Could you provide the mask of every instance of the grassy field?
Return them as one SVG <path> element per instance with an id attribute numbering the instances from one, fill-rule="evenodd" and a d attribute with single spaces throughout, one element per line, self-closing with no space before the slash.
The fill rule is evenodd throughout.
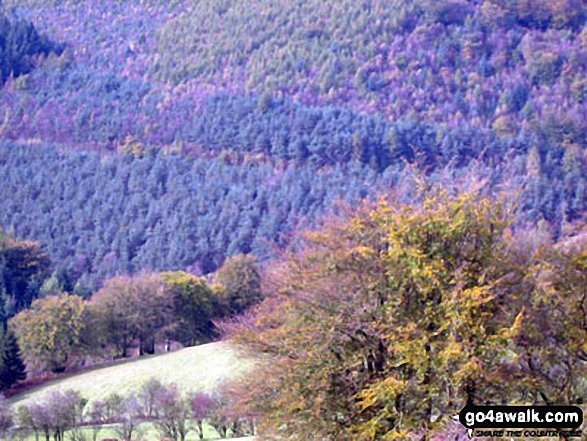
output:
<path id="1" fill-rule="evenodd" d="M 211 392 L 225 380 L 244 375 L 253 367 L 253 361 L 240 359 L 234 350 L 225 341 L 182 349 L 168 354 L 151 356 L 108 367 L 99 368 L 53 381 L 29 390 L 22 394 L 12 397 L 11 401 L 14 407 L 25 405 L 41 400 L 50 391 L 60 389 L 75 389 L 90 402 L 102 399 L 115 392 L 122 396 L 126 396 L 138 391 L 144 383 L 154 376 L 164 384 L 176 383 L 186 391 L 202 391 Z M 136 439 L 152 441 L 160 439 L 154 426 L 149 423 L 143 423 Z M 97 439 L 117 439 L 116 433 L 113 427 L 104 426 Z M 218 439 L 218 433 L 210 426 L 205 426 L 205 439 Z M 199 439 L 194 431 L 188 435 L 187 440 L 194 441 Z M 84 429 L 88 439 L 92 440 L 92 427 Z M 22 440 L 35 440 L 34 434 L 30 434 Z M 252 439 L 243 437 L 242 441 Z"/>
<path id="2" fill-rule="evenodd" d="M 176 383 L 185 391 L 212 391 L 225 380 L 244 375 L 254 364 L 250 361 L 240 359 L 232 348 L 226 342 L 218 342 L 184 349 L 167 354 L 151 356 L 108 367 L 100 368 L 74 375 L 39 386 L 11 398 L 13 405 L 17 406 L 41 400 L 46 393 L 58 389 L 71 389 L 79 391 L 83 397 L 91 401 L 105 398 L 114 392 L 126 396 L 139 390 L 144 383 L 154 376 L 164 384 Z"/>
<path id="3" fill-rule="evenodd" d="M 160 441 L 161 437 L 155 427 L 150 423 L 142 423 L 133 435 L 133 440 L 150 441 Z M 98 433 L 96 440 L 102 440 L 106 439 L 111 440 L 120 438 L 113 426 L 104 425 Z M 212 426 L 204 425 L 204 432 L 205 440 L 214 440 L 219 441 L 220 437 Z M 90 441 L 93 440 L 93 429 L 90 427 L 85 427 L 82 432 L 86 440 Z M 21 438 L 16 438 L 20 441 L 36 441 L 33 431 L 26 434 L 22 434 Z M 186 437 L 186 441 L 200 441 L 197 431 L 190 431 Z M 253 436 L 246 438 L 231 438 L 230 441 L 245 441 L 254 440 Z M 65 441 L 69 441 L 71 438 L 70 432 L 66 432 L 65 437 Z M 39 432 L 39 440 L 44 441 L 44 434 Z"/>

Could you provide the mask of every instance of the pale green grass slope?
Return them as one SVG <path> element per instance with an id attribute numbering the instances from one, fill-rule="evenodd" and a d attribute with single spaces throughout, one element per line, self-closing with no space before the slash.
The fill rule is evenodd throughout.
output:
<path id="1" fill-rule="evenodd" d="M 91 401 L 102 399 L 115 392 L 124 397 L 137 392 L 146 381 L 153 377 L 157 378 L 164 384 L 177 383 L 183 390 L 211 392 L 224 381 L 246 374 L 253 366 L 253 361 L 241 359 L 233 348 L 226 342 L 217 342 L 183 349 L 168 354 L 151 356 L 108 367 L 100 368 L 51 382 L 11 398 L 12 403 L 16 406 L 27 404 L 40 400 L 50 391 L 60 389 L 71 389 L 79 391 L 83 397 Z"/>

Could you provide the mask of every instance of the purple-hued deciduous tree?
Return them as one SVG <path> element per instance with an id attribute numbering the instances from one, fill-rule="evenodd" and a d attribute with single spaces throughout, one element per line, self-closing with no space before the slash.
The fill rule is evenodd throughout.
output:
<path id="1" fill-rule="evenodd" d="M 121 409 L 122 410 L 117 419 L 118 424 L 116 430 L 119 436 L 125 441 L 131 441 L 133 434 L 140 434 L 139 424 L 143 422 L 144 418 L 142 410 L 142 407 L 136 397 L 131 396 L 124 400 Z"/>
<path id="2" fill-rule="evenodd" d="M 98 435 L 102 428 L 102 426 L 107 420 L 107 403 L 103 400 L 97 400 L 92 403 L 88 416 L 90 421 L 93 425 L 92 427 L 93 441 L 97 440 Z"/>
<path id="3" fill-rule="evenodd" d="M 52 425 L 50 412 L 48 406 L 44 403 L 34 403 L 29 406 L 22 406 L 19 410 L 19 422 L 26 427 L 28 427 L 35 431 L 36 438 L 39 431 L 44 433 L 46 441 L 50 440 Z"/>
<path id="4" fill-rule="evenodd" d="M 38 431 L 44 432 L 46 441 L 48 441 L 52 435 L 55 441 L 63 441 L 65 432 L 71 430 L 71 438 L 75 441 L 79 441 L 83 440 L 83 435 L 79 429 L 84 420 L 84 411 L 87 401 L 77 391 L 69 390 L 62 391 L 58 390 L 52 392 L 47 395 L 39 402 L 26 406 L 22 406 L 18 409 L 17 416 L 19 424 L 31 430 L 35 431 L 35 438 L 38 439 Z"/>
<path id="5" fill-rule="evenodd" d="M 192 397 L 191 404 L 192 417 L 194 418 L 199 433 L 198 434 L 200 439 L 204 439 L 203 425 L 203 421 L 210 416 L 214 403 L 213 398 L 208 394 L 204 392 L 198 392 Z"/>
<path id="6" fill-rule="evenodd" d="M 150 378 L 143 386 L 137 397 L 138 400 L 141 405 L 144 416 L 148 419 L 158 418 L 157 395 L 165 389 L 161 382 L 155 378 Z"/>
<path id="7" fill-rule="evenodd" d="M 13 414 L 10 402 L 3 396 L 5 395 L 0 395 L 0 435 L 2 435 L 8 431 L 12 427 L 13 423 Z"/>
<path id="8" fill-rule="evenodd" d="M 187 423 L 191 417 L 191 404 L 189 399 L 181 392 L 176 384 L 172 384 L 164 389 L 159 389 L 155 395 L 155 405 L 158 411 L 158 418 L 155 425 L 162 437 L 170 438 L 175 441 L 184 441 L 187 434 L 191 429 Z"/>

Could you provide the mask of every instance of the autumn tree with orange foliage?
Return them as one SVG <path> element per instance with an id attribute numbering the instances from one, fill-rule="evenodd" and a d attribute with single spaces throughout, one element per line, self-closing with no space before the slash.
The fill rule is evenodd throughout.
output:
<path id="1" fill-rule="evenodd" d="M 245 411 L 262 417 L 260 434 L 298 440 L 361 440 L 428 439 L 454 429 L 452 418 L 470 398 L 477 403 L 567 403 L 584 392 L 586 340 L 584 285 L 587 251 L 565 251 L 537 233 L 514 233 L 508 204 L 472 192 L 454 196 L 438 191 L 423 194 L 423 202 L 416 207 L 381 200 L 310 236 L 305 251 L 289 256 L 268 271 L 264 287 L 267 298 L 252 314 L 225 325 L 226 335 L 250 354 L 260 357 L 259 372 L 239 388 L 239 406 Z M 576 268 L 571 273 L 562 268 Z"/>

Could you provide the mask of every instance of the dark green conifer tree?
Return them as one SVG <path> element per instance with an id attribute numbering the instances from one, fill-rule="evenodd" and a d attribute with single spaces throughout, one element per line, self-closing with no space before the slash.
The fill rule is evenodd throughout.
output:
<path id="1" fill-rule="evenodd" d="M 2 331 L 2 344 L 0 350 L 0 390 L 5 390 L 9 388 L 15 383 L 26 378 L 25 365 L 21 357 L 20 347 L 19 346 L 16 338 L 11 330 L 7 330 L 6 332 Z"/>

